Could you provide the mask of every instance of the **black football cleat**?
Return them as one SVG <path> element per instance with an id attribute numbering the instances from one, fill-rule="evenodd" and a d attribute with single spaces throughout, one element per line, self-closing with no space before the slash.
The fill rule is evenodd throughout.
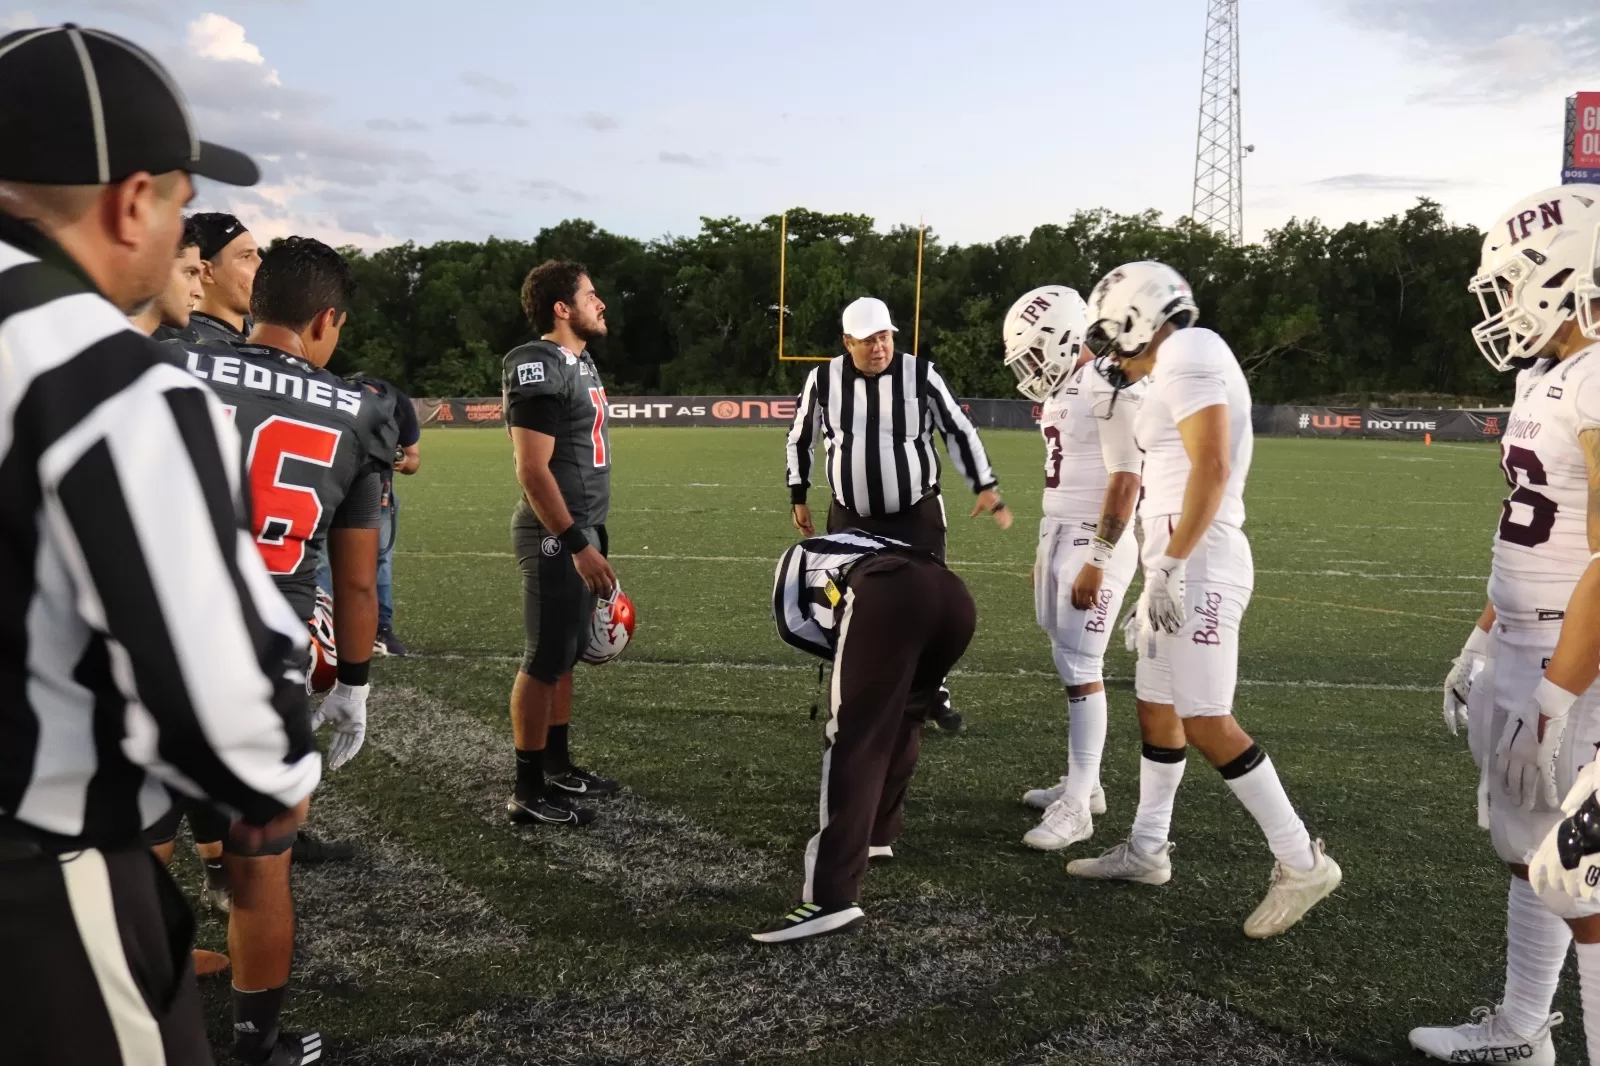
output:
<path id="1" fill-rule="evenodd" d="M 203 860 L 205 878 L 204 897 L 209 906 L 218 913 L 227 914 L 231 911 L 231 880 L 222 858 Z"/>
<path id="2" fill-rule="evenodd" d="M 387 657 L 405 657 L 409 654 L 407 647 L 394 632 L 391 627 L 383 626 L 378 631 L 373 650 L 375 655 Z"/>
<path id="3" fill-rule="evenodd" d="M 813 903 L 802 903 L 776 922 L 751 934 L 751 938 L 757 942 L 770 944 L 790 942 L 854 930 L 866 918 L 858 903 L 824 906 Z"/>
<path id="4" fill-rule="evenodd" d="M 939 731 L 947 735 L 956 736 L 964 733 L 966 728 L 962 714 L 949 705 L 945 705 L 934 712 L 931 716 Z"/>
<path id="5" fill-rule="evenodd" d="M 355 856 L 355 845 L 349 841 L 325 840 L 301 828 L 297 834 L 292 849 L 292 862 L 302 864 L 335 863 L 350 862 Z"/>
<path id="6" fill-rule="evenodd" d="M 591 824 L 596 819 L 596 812 L 591 808 L 579 806 L 564 794 L 557 794 L 530 800 L 521 800 L 514 796 L 507 801 L 506 809 L 510 822 L 519 825 L 539 825 L 581 827 Z"/>
<path id="7" fill-rule="evenodd" d="M 252 1056 L 242 1054 L 236 1045 L 233 1055 L 235 1061 L 250 1066 L 308 1066 L 322 1061 L 322 1040 L 319 1033 L 293 1033 L 279 1032 L 276 1039 L 266 1050 L 264 1055 L 258 1052 Z"/>
<path id="8" fill-rule="evenodd" d="M 547 782 L 549 786 L 569 796 L 584 797 L 611 796 L 620 791 L 620 783 L 573 764 L 566 772 L 549 776 Z"/>

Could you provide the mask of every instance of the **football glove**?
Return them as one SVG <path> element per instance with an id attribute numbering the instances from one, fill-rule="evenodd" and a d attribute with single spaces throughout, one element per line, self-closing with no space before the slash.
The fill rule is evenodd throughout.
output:
<path id="1" fill-rule="evenodd" d="M 1488 639 L 1488 633 L 1474 625 L 1471 633 L 1460 653 L 1453 661 L 1444 683 L 1443 698 L 1443 714 L 1446 730 L 1453 736 L 1468 725 L 1468 700 L 1472 685 L 1483 668 Z"/>
<path id="2" fill-rule="evenodd" d="M 1124 637 L 1124 646 L 1127 651 L 1136 655 L 1140 654 L 1142 646 L 1150 644 L 1149 639 L 1151 632 L 1146 620 L 1148 608 L 1148 585 L 1124 620 L 1121 626 Z M 1153 646 L 1150 653 L 1153 654 Z"/>
<path id="3" fill-rule="evenodd" d="M 1560 892 L 1579 900 L 1595 899 L 1600 881 L 1600 805 L 1594 792 L 1600 779 L 1597 763 L 1592 762 L 1581 772 L 1561 807 L 1567 817 L 1548 833 L 1529 864 L 1529 879 L 1536 893 Z"/>
<path id="4" fill-rule="evenodd" d="M 313 728 L 330 725 L 333 731 L 328 757 L 329 769 L 338 770 L 357 754 L 363 745 L 366 728 L 366 705 L 371 685 L 352 686 L 338 681 L 319 707 L 313 720 Z"/>
<path id="5" fill-rule="evenodd" d="M 1170 634 L 1179 632 L 1186 623 L 1186 560 L 1164 556 L 1146 570 L 1146 592 L 1149 624 Z"/>
<path id="6" fill-rule="evenodd" d="M 1495 753 L 1495 771 L 1503 776 L 1509 795 L 1525 810 L 1532 811 L 1542 799 L 1548 807 L 1555 808 L 1561 801 L 1556 782 L 1556 761 L 1559 756 L 1570 710 L 1578 697 L 1542 678 L 1527 706 L 1508 719 Z M 1543 718 L 1543 736 L 1539 734 Z"/>

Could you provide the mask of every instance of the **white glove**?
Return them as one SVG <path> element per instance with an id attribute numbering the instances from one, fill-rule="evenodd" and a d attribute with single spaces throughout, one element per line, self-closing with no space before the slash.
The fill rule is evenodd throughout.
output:
<path id="1" fill-rule="evenodd" d="M 338 770 L 357 754 L 363 745 L 366 728 L 366 705 L 371 685 L 351 686 L 341 682 L 335 684 L 331 692 L 324 698 L 313 719 L 313 729 L 330 724 L 333 730 L 328 759 L 330 769 Z"/>
<path id="2" fill-rule="evenodd" d="M 1468 725 L 1468 700 L 1471 688 L 1484 665 L 1488 639 L 1488 633 L 1475 625 L 1461 652 L 1453 661 L 1444 683 L 1443 715 L 1446 729 L 1453 736 Z"/>
<path id="3" fill-rule="evenodd" d="M 1130 653 L 1139 654 L 1141 646 L 1145 641 L 1148 629 L 1145 619 L 1148 605 L 1148 586 L 1146 586 L 1135 606 L 1124 619 L 1121 627 L 1123 632 L 1125 649 Z"/>
<path id="4" fill-rule="evenodd" d="M 1529 877 L 1534 890 L 1541 896 L 1551 892 L 1560 892 L 1579 900 L 1591 900 L 1595 898 L 1600 880 L 1600 805 L 1595 794 L 1600 777 L 1596 762 L 1591 762 L 1582 771 L 1562 804 L 1562 812 L 1568 816 L 1548 833 L 1529 864 Z"/>
<path id="5" fill-rule="evenodd" d="M 1579 697 L 1542 678 L 1527 706 L 1509 718 L 1495 753 L 1495 772 L 1502 775 L 1509 795 L 1525 810 L 1532 811 L 1542 799 L 1549 808 L 1555 808 L 1561 800 L 1556 781 L 1556 764 L 1571 707 Z M 1542 738 L 1539 727 L 1541 717 L 1545 720 Z"/>
<path id="6" fill-rule="evenodd" d="M 1146 569 L 1145 582 L 1148 616 L 1149 624 L 1170 634 L 1178 633 L 1187 622 L 1186 593 L 1186 560 L 1163 556 L 1152 566 Z"/>

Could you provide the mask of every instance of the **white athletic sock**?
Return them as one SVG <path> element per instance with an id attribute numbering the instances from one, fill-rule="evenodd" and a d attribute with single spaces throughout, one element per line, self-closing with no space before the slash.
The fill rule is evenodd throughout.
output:
<path id="1" fill-rule="evenodd" d="M 1086 695 L 1069 698 L 1069 768 L 1065 792 L 1078 806 L 1086 808 L 1091 794 L 1098 781 L 1107 728 L 1107 701 L 1104 690 Z"/>
<path id="2" fill-rule="evenodd" d="M 1600 1063 L 1600 944 L 1587 944 L 1577 943 L 1576 948 L 1588 1059 L 1590 1063 Z"/>
<path id="3" fill-rule="evenodd" d="M 1512 876 L 1508 893 L 1506 978 L 1504 998 L 1499 1012 L 1513 1030 L 1526 1037 L 1538 1031 L 1547 1021 L 1571 938 L 1569 926 L 1540 902 L 1529 881 Z M 1585 972 L 1585 945 L 1578 945 L 1578 961 L 1583 980 L 1585 1025 L 1588 1030 L 1591 1014 L 1600 1025 L 1600 948 L 1600 944 L 1588 947 L 1592 976 Z M 1591 1052 L 1591 1061 L 1600 1062 Z M 1596 1002 L 1591 1011 L 1590 998 Z"/>
<path id="4" fill-rule="evenodd" d="M 1168 841 L 1175 797 L 1186 767 L 1185 749 L 1168 749 L 1146 744 L 1141 761 L 1139 805 L 1129 838 L 1139 851 L 1150 854 L 1160 851 Z"/>
<path id="5" fill-rule="evenodd" d="M 1309 833 L 1290 801 L 1269 757 L 1253 744 L 1252 748 L 1220 770 L 1230 788 L 1260 826 L 1276 859 L 1284 865 L 1299 871 L 1310 870 L 1316 863 Z"/>

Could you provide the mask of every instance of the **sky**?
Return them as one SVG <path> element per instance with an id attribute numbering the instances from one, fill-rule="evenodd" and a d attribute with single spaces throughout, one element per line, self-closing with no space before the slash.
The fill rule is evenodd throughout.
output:
<path id="1" fill-rule="evenodd" d="M 456 0 L 0 0 L 0 30 L 68 20 L 125 34 L 161 56 L 187 94 L 204 138 L 249 151 L 263 162 L 264 183 L 244 191 L 202 182 L 200 206 L 233 210 L 261 237 L 303 233 L 372 249 L 405 240 L 532 238 L 542 227 L 576 216 L 639 239 L 696 232 L 701 216 L 757 219 L 793 207 L 871 215 L 881 227 L 925 221 L 947 243 L 989 241 L 1094 208 L 1185 215 L 1191 206 L 1206 0 L 1118 0 L 1114 3 L 941 0 L 568 0 Z M 1450 219 L 1487 228 L 1511 203 L 1560 180 L 1563 98 L 1578 90 L 1600 90 L 1600 9 L 1565 0 L 1241 0 L 1243 140 L 1256 147 L 1245 163 L 1245 230 L 1251 240 L 1297 216 L 1338 224 L 1401 212 L 1421 195 L 1441 201 Z"/>

